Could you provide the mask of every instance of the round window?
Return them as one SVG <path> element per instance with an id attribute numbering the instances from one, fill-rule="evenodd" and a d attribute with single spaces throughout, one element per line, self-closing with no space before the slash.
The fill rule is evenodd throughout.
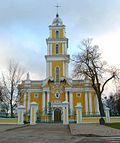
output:
<path id="1" fill-rule="evenodd" d="M 59 98 L 60 96 L 59 92 L 58 94 L 57 92 L 55 95 L 56 98 Z"/>

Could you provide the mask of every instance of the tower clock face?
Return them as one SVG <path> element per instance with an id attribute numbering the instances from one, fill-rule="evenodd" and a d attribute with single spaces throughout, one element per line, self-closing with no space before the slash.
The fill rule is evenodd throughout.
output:
<path id="1" fill-rule="evenodd" d="M 60 93 L 56 92 L 55 95 L 55 96 L 57 99 L 60 98 Z"/>

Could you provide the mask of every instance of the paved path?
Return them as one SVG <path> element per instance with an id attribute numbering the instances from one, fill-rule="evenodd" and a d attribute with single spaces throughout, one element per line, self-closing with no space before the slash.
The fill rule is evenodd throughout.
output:
<path id="1" fill-rule="evenodd" d="M 94 137 L 88 137 L 76 135 L 71 135 L 70 129 L 69 126 L 65 126 L 62 124 L 38 124 L 34 126 L 27 125 L 23 126 L 7 125 L 0 125 L 0 131 L 1 129 L 0 136 L 0 143 L 113 143 L 113 138 Z M 120 140 L 118 139 L 114 138 L 115 143 L 120 143 Z"/>
<path id="2" fill-rule="evenodd" d="M 72 143 L 74 139 L 78 137 L 75 137 L 71 136 L 68 126 L 64 126 L 61 124 L 37 124 L 39 125 L 31 126 L 26 126 L 23 128 L 19 128 L 8 130 L 8 129 L 1 133 L 0 134 L 0 143 L 69 143 L 67 142 Z"/>
<path id="3" fill-rule="evenodd" d="M 70 124 L 70 126 L 71 134 L 74 135 L 89 136 L 104 136 L 102 137 L 107 136 L 107 137 L 110 136 L 116 136 L 120 137 L 120 130 L 108 127 L 103 125 L 97 124 L 93 123 L 95 124 Z"/>

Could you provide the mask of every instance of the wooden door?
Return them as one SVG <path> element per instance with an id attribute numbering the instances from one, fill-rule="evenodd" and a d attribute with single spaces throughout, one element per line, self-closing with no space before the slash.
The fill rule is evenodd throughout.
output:
<path id="1" fill-rule="evenodd" d="M 54 114 L 54 121 L 56 122 L 60 122 L 61 120 L 61 110 L 59 109 L 55 109 Z"/>

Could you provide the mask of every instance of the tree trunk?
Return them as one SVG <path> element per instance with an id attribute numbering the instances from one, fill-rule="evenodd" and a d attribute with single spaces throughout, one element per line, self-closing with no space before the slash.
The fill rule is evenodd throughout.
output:
<path id="1" fill-rule="evenodd" d="M 11 113 L 11 117 L 13 117 L 13 111 L 12 100 L 10 100 L 10 107 Z"/>
<path id="2" fill-rule="evenodd" d="M 101 98 L 101 95 L 98 95 L 99 108 L 101 118 L 99 119 L 99 123 L 102 125 L 106 124 L 105 123 L 105 121 L 103 117 L 105 116 L 103 105 Z"/>
<path id="3" fill-rule="evenodd" d="M 101 98 L 102 97 L 98 97 L 99 106 L 100 116 L 103 117 L 105 116 L 103 105 Z"/>

